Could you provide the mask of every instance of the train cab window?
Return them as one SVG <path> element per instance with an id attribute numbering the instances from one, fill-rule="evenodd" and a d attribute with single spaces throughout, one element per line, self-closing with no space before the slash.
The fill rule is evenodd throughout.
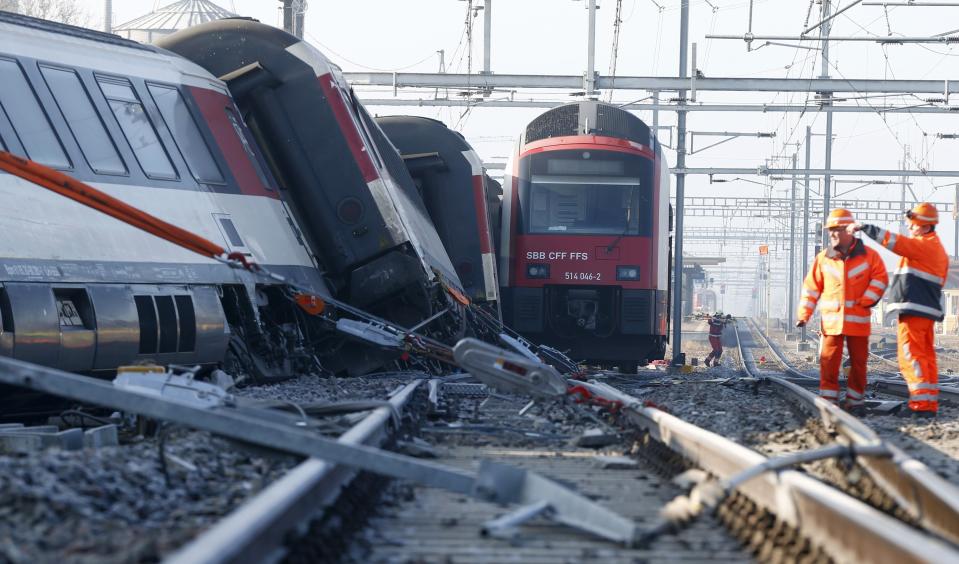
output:
<path id="1" fill-rule="evenodd" d="M 6 146 L 13 148 L 16 141 L 22 146 L 24 156 L 39 163 L 60 169 L 68 169 L 72 166 L 38 99 L 21 68 L 15 61 L 0 59 L 0 108 L 12 127 L 16 140 L 12 139 L 7 140 Z"/>
<path id="2" fill-rule="evenodd" d="M 165 149 L 161 143 L 157 133 L 142 104 L 129 82 L 123 79 L 112 79 L 97 77 L 98 82 L 120 126 L 145 174 L 152 179 L 176 180 L 178 176 Z"/>
<path id="3" fill-rule="evenodd" d="M 638 179 L 613 179 L 590 177 L 562 177 L 534 176 L 531 187 L 530 233 L 541 233 L 636 234 L 636 214 L 639 185 Z"/>
<path id="4" fill-rule="evenodd" d="M 267 177 L 263 169 L 260 161 L 257 155 L 254 151 L 252 143 L 247 136 L 246 132 L 233 108 L 229 107 L 225 107 L 225 112 L 245 151 L 262 185 L 269 190 L 273 190 L 273 185 Z"/>
<path id="5" fill-rule="evenodd" d="M 527 161 L 527 168 L 520 185 L 520 195 L 523 205 L 527 234 L 572 234 L 646 236 L 651 234 L 653 212 L 651 163 L 646 159 L 629 155 L 599 155 L 586 151 L 558 151 L 533 155 Z"/>
<path id="6" fill-rule="evenodd" d="M 176 88 L 151 84 L 148 84 L 148 88 L 168 128 L 176 141 L 191 172 L 198 182 L 210 184 L 224 184 L 225 180 L 180 92 Z"/>
<path id="7" fill-rule="evenodd" d="M 92 169 L 98 174 L 127 175 L 127 169 L 118 152 L 78 75 L 74 71 L 42 66 L 41 71 L 83 154 Z"/>

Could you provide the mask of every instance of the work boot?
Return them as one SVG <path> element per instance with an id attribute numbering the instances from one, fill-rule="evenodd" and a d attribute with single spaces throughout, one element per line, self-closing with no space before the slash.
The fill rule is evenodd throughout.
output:
<path id="1" fill-rule="evenodd" d="M 938 416 L 936 411 L 917 411 L 907 408 L 903 408 L 894 414 L 898 417 L 915 419 L 920 420 L 927 420 L 934 419 Z"/>
<path id="2" fill-rule="evenodd" d="M 707 356 L 704 361 L 704 365 L 707 367 L 711 366 L 710 365 L 710 357 Z"/>
<path id="3" fill-rule="evenodd" d="M 864 405 L 854 405 L 856 406 L 843 405 L 843 410 L 856 417 L 864 417 L 866 414 L 866 409 Z"/>

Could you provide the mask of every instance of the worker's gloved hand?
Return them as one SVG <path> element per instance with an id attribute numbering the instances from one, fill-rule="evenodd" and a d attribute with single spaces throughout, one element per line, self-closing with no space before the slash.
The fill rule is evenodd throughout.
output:
<path id="1" fill-rule="evenodd" d="M 806 321 L 800 320 L 796 322 L 795 326 L 798 328 L 804 327 L 806 325 Z"/>
<path id="2" fill-rule="evenodd" d="M 857 232 L 862 230 L 863 226 L 863 224 L 857 222 L 855 223 L 849 224 L 846 228 L 847 232 L 851 234 L 853 234 Z"/>

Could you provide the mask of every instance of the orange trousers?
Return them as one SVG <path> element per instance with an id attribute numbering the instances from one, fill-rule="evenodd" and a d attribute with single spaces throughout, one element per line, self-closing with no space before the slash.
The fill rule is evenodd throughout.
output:
<path id="1" fill-rule="evenodd" d="M 868 336 L 824 335 L 821 337 L 820 366 L 820 396 L 835 404 L 839 403 L 840 392 L 838 375 L 842 361 L 843 345 L 845 339 L 851 365 L 847 380 L 846 407 L 863 406 L 867 380 Z"/>
<path id="2" fill-rule="evenodd" d="M 938 371 L 936 354 L 934 348 L 934 320 L 923 317 L 908 315 L 900 315 L 897 328 L 898 358 L 899 366 L 910 391 L 909 408 L 914 411 L 929 411 L 936 412 L 938 408 Z"/>

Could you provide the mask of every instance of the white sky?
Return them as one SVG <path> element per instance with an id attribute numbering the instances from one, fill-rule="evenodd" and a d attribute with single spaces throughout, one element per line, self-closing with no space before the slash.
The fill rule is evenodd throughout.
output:
<path id="1" fill-rule="evenodd" d="M 467 3 L 462 0 L 360 0 L 329 2 L 312 1 L 306 17 L 306 38 L 346 71 L 436 72 L 439 50 L 445 50 L 448 72 L 466 72 L 465 25 Z M 584 0 L 493 0 L 492 69 L 495 74 L 582 74 L 586 66 L 587 13 Z M 959 140 L 936 140 L 936 133 L 959 133 L 958 118 L 944 115 L 850 113 L 834 115 L 833 168 L 896 169 L 909 147 L 909 169 L 959 170 Z M 769 45 L 749 53 L 742 41 L 708 40 L 706 33 L 743 35 L 747 28 L 749 2 L 742 0 L 691 0 L 690 41 L 698 43 L 698 67 L 706 76 L 808 78 L 820 75 L 819 51 Z M 817 134 L 825 130 L 825 114 L 697 113 L 689 113 L 688 128 L 692 131 L 776 132 L 775 139 L 741 138 L 687 158 L 687 166 L 757 167 L 773 156 L 792 155 L 809 124 Z M 647 76 L 676 76 L 678 64 L 679 0 L 623 0 L 623 15 L 616 75 Z M 959 48 L 949 45 L 893 45 L 884 47 L 868 42 L 831 43 L 832 76 L 838 78 L 959 79 Z M 370 107 L 378 115 L 407 113 L 437 118 L 461 130 L 486 160 L 504 160 L 510 151 L 513 137 L 543 109 L 475 108 L 463 116 L 463 108 Z M 833 36 L 929 36 L 959 29 L 959 7 L 878 7 L 857 5 L 834 20 Z M 753 33 L 797 35 L 805 28 L 808 0 L 754 0 Z M 788 196 L 789 182 L 781 181 L 770 187 L 741 181 L 710 185 L 706 177 L 688 177 L 686 196 Z M 616 0 L 599 0 L 596 45 L 596 70 L 604 76 L 609 69 Z M 807 94 L 699 93 L 698 100 L 707 103 L 805 103 Z M 280 25 L 280 2 L 272 0 L 219 0 L 219 5 L 271 25 Z M 755 264 L 755 244 L 727 246 L 689 242 L 686 253 L 705 255 L 728 254 L 730 264 Z M 959 180 L 914 178 L 913 190 L 918 200 L 954 201 L 954 188 L 938 186 Z M 113 0 L 115 26 L 170 2 L 148 0 Z M 899 200 L 900 187 L 862 187 L 850 197 Z M 482 11 L 474 21 L 473 72 L 482 68 Z M 824 159 L 822 137 L 813 139 L 811 168 L 822 168 Z M 514 97 L 569 100 L 568 93 L 520 92 Z M 612 99 L 621 103 L 647 97 L 644 91 L 616 91 Z M 103 0 L 80 0 L 97 21 L 102 21 Z M 762 229 L 769 227 L 763 218 L 733 220 L 729 225 Z M 940 231 L 948 251 L 953 249 L 953 224 L 947 218 Z M 745 312 L 746 301 L 727 294 L 726 310 Z M 686 217 L 686 225 L 722 225 L 721 219 Z M 675 124 L 674 114 L 662 111 L 659 122 L 664 125 Z M 884 98 L 868 98 L 857 103 L 880 107 Z M 818 22 L 819 4 L 813 5 L 809 24 Z M 392 92 L 360 93 L 367 98 L 392 96 Z M 772 245 L 771 255 L 785 258 L 787 251 Z M 432 98 L 432 90 L 401 95 Z M 891 102 L 904 105 L 921 104 L 923 99 Z M 763 177 L 749 177 L 749 181 L 766 182 Z M 802 167 L 804 148 L 799 148 L 799 162 Z M 852 186 L 839 184 L 839 193 Z M 648 111 L 639 115 L 651 122 Z"/>

